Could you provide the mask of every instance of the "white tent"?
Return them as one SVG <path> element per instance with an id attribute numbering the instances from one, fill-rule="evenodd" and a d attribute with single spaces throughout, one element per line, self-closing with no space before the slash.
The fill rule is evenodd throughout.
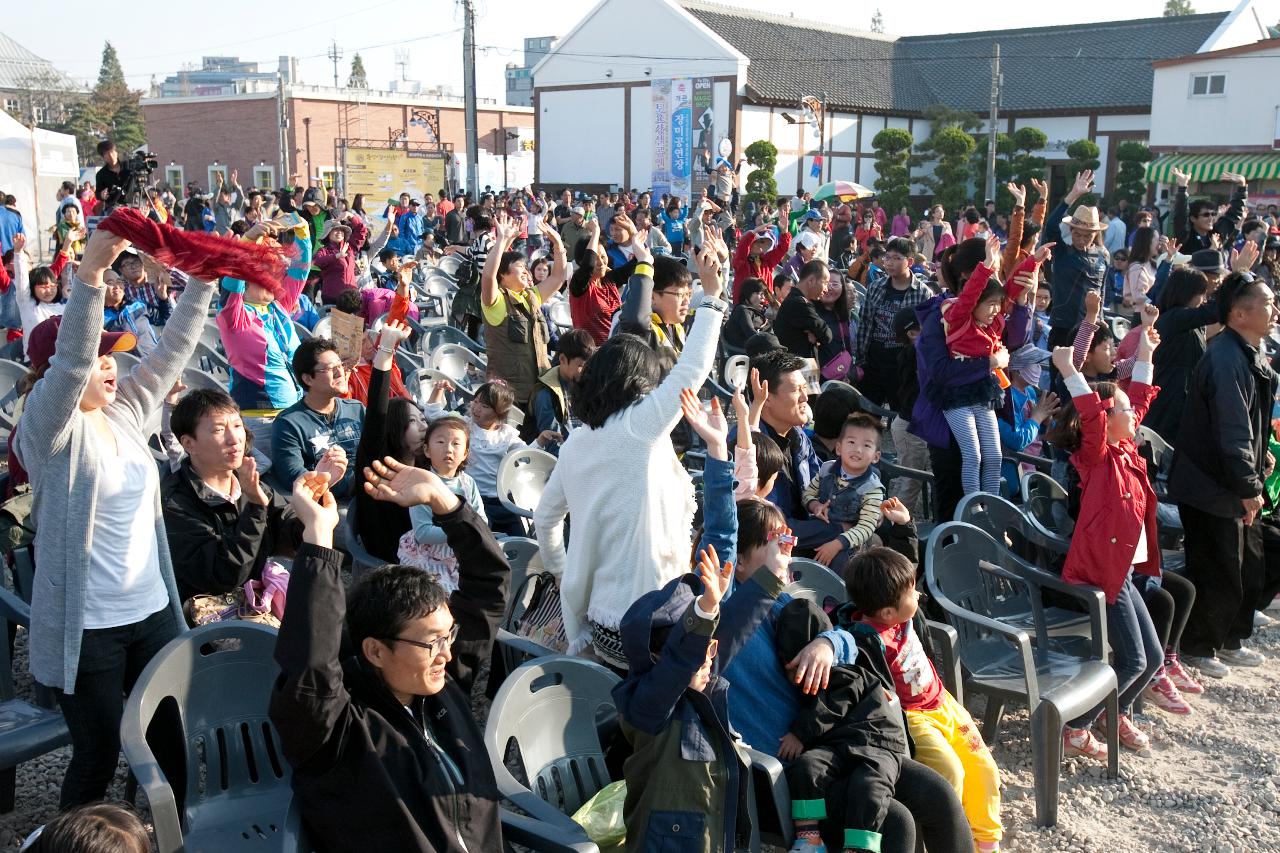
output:
<path id="1" fill-rule="evenodd" d="M 56 223 L 57 210 L 56 193 L 62 181 L 76 181 L 79 176 L 75 136 L 37 128 L 29 129 L 6 113 L 0 111 L 0 191 L 16 196 L 18 210 L 22 213 L 28 241 L 28 252 L 40 259 L 48 255 L 49 233 Z"/>

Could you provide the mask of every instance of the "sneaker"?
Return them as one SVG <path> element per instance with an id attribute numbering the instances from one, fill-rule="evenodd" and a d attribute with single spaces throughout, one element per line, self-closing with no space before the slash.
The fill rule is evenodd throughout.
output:
<path id="1" fill-rule="evenodd" d="M 1260 610 L 1254 612 L 1253 621 L 1253 628 L 1260 629 L 1269 627 L 1275 623 L 1275 620 Z"/>
<path id="2" fill-rule="evenodd" d="M 1164 672 L 1180 693 L 1190 695 L 1199 695 L 1204 693 L 1204 687 L 1190 675 L 1182 665 L 1178 655 L 1174 654 L 1167 658 L 1164 667 Z"/>
<path id="3" fill-rule="evenodd" d="M 1108 753 L 1108 749 L 1105 743 L 1094 736 L 1090 730 L 1065 727 L 1063 738 L 1063 751 L 1064 757 L 1083 756 L 1100 760 L 1106 760 Z"/>
<path id="4" fill-rule="evenodd" d="M 1224 662 L 1213 656 L 1203 657 L 1184 655 L 1181 661 L 1205 676 L 1220 679 L 1227 677 L 1230 673 L 1230 669 Z"/>
<path id="5" fill-rule="evenodd" d="M 1265 656 L 1253 650 L 1243 646 L 1238 649 L 1223 649 L 1218 651 L 1218 658 L 1223 662 L 1231 665 L 1247 667 L 1258 667 L 1266 662 Z"/>
<path id="6" fill-rule="evenodd" d="M 1184 715 L 1192 713 L 1192 708 L 1183 697 L 1174 683 L 1164 669 L 1161 669 L 1143 691 L 1144 698 L 1153 704 L 1170 713 Z"/>
<path id="7" fill-rule="evenodd" d="M 797 838 L 787 853 L 827 853 L 827 849 L 821 840 L 816 841 L 806 838 Z"/>
<path id="8" fill-rule="evenodd" d="M 1000 848 L 1000 843 L 997 841 L 988 841 L 984 842 L 977 842 L 976 849 L 979 853 L 998 853 Z"/>
<path id="9" fill-rule="evenodd" d="M 1150 737 L 1140 730 L 1128 714 L 1119 714 L 1119 740 L 1122 746 L 1134 751 L 1140 751 L 1150 748 Z M 1107 720 L 1105 711 L 1095 723 L 1095 727 L 1102 732 L 1106 732 Z"/>

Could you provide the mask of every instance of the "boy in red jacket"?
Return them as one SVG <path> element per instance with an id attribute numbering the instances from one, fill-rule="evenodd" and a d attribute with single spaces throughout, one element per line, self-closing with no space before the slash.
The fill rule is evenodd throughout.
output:
<path id="1" fill-rule="evenodd" d="M 734 276 L 734 305 L 740 301 L 739 289 L 745 281 L 751 278 L 758 278 L 764 282 L 771 302 L 776 302 L 773 297 L 774 268 L 786 257 L 791 241 L 791 235 L 782 229 L 780 237 L 775 237 L 773 226 L 764 225 L 743 234 L 735 253 L 732 264 Z"/>

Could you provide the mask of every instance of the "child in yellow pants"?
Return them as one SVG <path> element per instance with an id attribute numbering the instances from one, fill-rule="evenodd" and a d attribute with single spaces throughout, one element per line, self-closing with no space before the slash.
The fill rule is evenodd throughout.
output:
<path id="1" fill-rule="evenodd" d="M 906 715 L 908 728 L 916 747 L 915 759 L 942 774 L 960 796 L 978 852 L 991 853 L 998 850 L 1001 837 L 999 771 L 974 721 L 960 703 L 946 690 L 912 625 L 919 599 L 915 587 L 915 567 L 900 553 L 883 547 L 873 548 L 850 559 L 845 572 L 847 590 L 858 611 L 857 618 L 875 628 L 883 641 L 895 688 Z"/>

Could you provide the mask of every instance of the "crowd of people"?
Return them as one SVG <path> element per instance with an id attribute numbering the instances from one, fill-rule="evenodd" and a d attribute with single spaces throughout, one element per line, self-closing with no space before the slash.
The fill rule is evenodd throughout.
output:
<path id="1" fill-rule="evenodd" d="M 1044 467 L 1066 492 L 1064 531 L 1083 529 L 1054 568 L 1067 582 L 1102 590 L 1118 691 L 1120 744 L 1138 753 L 1150 747 L 1134 703 L 1186 715 L 1211 681 L 1266 662 L 1247 642 L 1280 589 L 1273 420 L 1280 377 L 1273 368 L 1280 225 L 1275 209 L 1250 208 L 1246 179 L 1229 173 L 1230 200 L 1188 199 L 1189 177 L 1177 171 L 1173 207 L 1092 206 L 1093 173 L 1081 172 L 1055 203 L 1045 182 L 1007 186 L 1013 205 L 886 211 L 874 200 L 744 199 L 729 161 L 716 160 L 697 199 L 640 192 L 409 192 L 376 203 L 321 187 L 241 188 L 234 170 L 209 191 L 149 186 L 133 206 L 121 202 L 119 154 L 105 141 L 95 186 L 63 186 L 50 264 L 33 264 L 41 240 L 11 207 L 0 210 L 0 323 L 9 328 L 6 356 L 30 366 L 9 448 L 8 495 L 33 495 L 36 567 L 29 646 L 32 676 L 54 690 L 73 742 L 59 802 L 66 816 L 132 831 L 128 813 L 100 807 L 118 763 L 123 702 L 151 657 L 221 601 L 220 617 L 252 610 L 256 589 L 287 595 L 275 653 L 282 672 L 270 705 L 304 821 L 322 849 L 497 849 L 500 798 L 469 696 L 514 592 L 499 538 L 532 535 L 557 588 L 564 648 L 616 671 L 629 849 L 737 849 L 759 842 L 748 816 L 743 744 L 786 761 L 798 851 L 882 850 L 997 851 L 1001 843 L 1000 770 L 967 710 L 948 692 L 931 660 L 918 524 L 948 521 L 965 495 L 984 491 L 1020 501 L 1021 466 Z M 404 372 L 432 302 L 413 299 L 424 272 L 448 268 L 454 284 L 440 314 L 483 358 L 483 377 L 424 383 Z M 557 456 L 530 525 L 503 502 L 497 472 L 508 453 L 529 446 Z M 849 603 L 830 610 L 785 593 L 796 557 L 815 559 L 844 579 Z M 1066 724 L 1064 753 L 1106 759 L 1101 705 Z M 221 387 L 185 388 L 182 376 L 211 334 L 230 371 Z M 344 582 L 355 543 L 386 566 Z M 357 318 L 359 353 L 335 341 L 338 317 Z M 746 356 L 748 367 L 736 381 L 722 370 L 726 356 Z M 1146 445 L 1175 448 L 1162 468 Z"/>

